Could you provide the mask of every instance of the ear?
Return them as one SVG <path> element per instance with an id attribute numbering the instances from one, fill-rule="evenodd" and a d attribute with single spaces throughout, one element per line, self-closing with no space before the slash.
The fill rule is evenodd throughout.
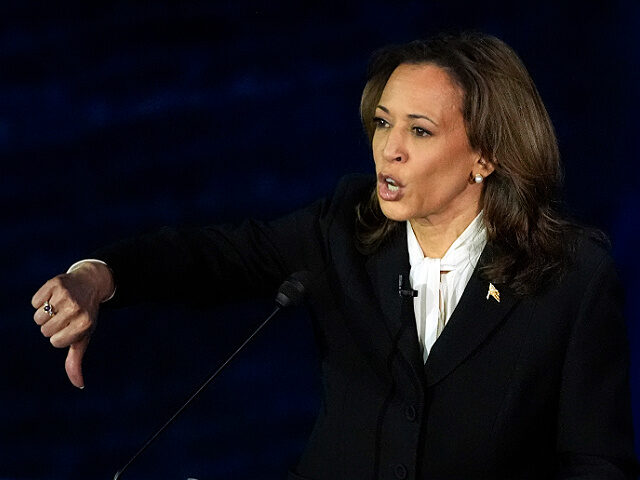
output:
<path id="1" fill-rule="evenodd" d="M 491 161 L 486 159 L 481 155 L 476 161 L 474 165 L 472 174 L 474 175 L 479 173 L 485 178 L 489 176 L 495 169 L 495 164 Z"/>

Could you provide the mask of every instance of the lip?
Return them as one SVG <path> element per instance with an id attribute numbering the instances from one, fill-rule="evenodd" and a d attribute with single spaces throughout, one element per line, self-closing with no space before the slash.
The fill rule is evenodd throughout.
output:
<path id="1" fill-rule="evenodd" d="M 378 194 L 381 199 L 387 201 L 397 201 L 401 199 L 404 194 L 404 190 L 403 192 L 405 186 L 394 177 L 382 172 L 378 174 Z M 399 187 L 398 190 L 391 190 L 388 183 L 387 183 L 386 179 L 390 179 L 393 180 L 396 186 Z"/>

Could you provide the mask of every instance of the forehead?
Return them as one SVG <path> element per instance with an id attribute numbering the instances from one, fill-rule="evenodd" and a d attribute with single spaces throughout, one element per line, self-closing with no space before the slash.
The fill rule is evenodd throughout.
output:
<path id="1" fill-rule="evenodd" d="M 445 69 L 433 64 L 401 64 L 393 71 L 386 84 L 379 103 L 387 108 L 401 110 L 397 113 L 424 113 L 428 111 L 435 115 L 452 111 L 461 112 L 463 94 L 461 89 L 454 82 Z"/>

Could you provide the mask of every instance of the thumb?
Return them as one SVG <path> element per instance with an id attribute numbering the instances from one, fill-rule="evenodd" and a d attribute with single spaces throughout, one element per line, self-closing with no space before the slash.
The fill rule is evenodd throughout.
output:
<path id="1" fill-rule="evenodd" d="M 84 383 L 82 371 L 82 360 L 89 342 L 89 337 L 87 336 L 77 342 L 70 345 L 67 357 L 65 363 L 65 369 L 69 379 L 74 386 L 81 389 L 84 389 Z"/>

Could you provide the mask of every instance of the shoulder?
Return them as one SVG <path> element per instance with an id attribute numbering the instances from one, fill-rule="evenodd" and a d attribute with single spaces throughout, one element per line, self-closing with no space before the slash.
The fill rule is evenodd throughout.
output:
<path id="1" fill-rule="evenodd" d="M 371 175 L 359 174 L 351 174 L 340 178 L 332 192 L 320 198 L 303 208 L 296 210 L 281 218 L 270 223 L 277 225 L 294 223 L 297 228 L 302 228 L 305 219 L 309 220 L 318 221 L 322 224 L 331 223 L 337 219 L 355 211 L 356 206 L 364 199 L 368 197 L 375 186 L 375 177 Z"/>
<path id="2" fill-rule="evenodd" d="M 568 252 L 567 268 L 558 285 L 560 289 L 564 291 L 566 296 L 584 300 L 593 297 L 604 297 L 621 302 L 623 298 L 622 288 L 615 263 L 606 244 L 587 231 L 580 231 L 572 234 L 567 238 Z"/>
<path id="3" fill-rule="evenodd" d="M 341 178 L 336 188 L 332 199 L 332 203 L 340 205 L 349 204 L 357 205 L 360 202 L 368 197 L 375 186 L 375 178 L 373 175 L 359 174 L 351 174 Z"/>
<path id="4" fill-rule="evenodd" d="M 295 252 L 304 247 L 310 249 L 314 246 L 321 245 L 327 246 L 331 241 L 348 242 L 352 241 L 357 207 L 360 202 L 370 196 L 372 190 L 375 186 L 375 177 L 371 175 L 357 174 L 352 174 L 341 178 L 332 192 L 304 208 L 296 210 L 285 216 L 267 223 L 266 230 L 272 242 L 286 246 L 280 250 L 290 253 Z"/>
<path id="5" fill-rule="evenodd" d="M 609 269 L 615 269 L 615 264 L 610 252 L 608 245 L 602 240 L 597 238 L 592 234 L 587 231 L 580 231 L 569 234 L 566 242 L 569 246 L 568 256 L 569 272 L 575 272 L 581 276 L 585 276 L 589 278 L 601 271 Z"/>
<path id="6" fill-rule="evenodd" d="M 326 217 L 331 223 L 336 222 L 346 225 L 353 225 L 356 214 L 356 208 L 362 202 L 367 200 L 370 196 L 372 191 L 375 187 L 375 176 L 362 174 L 351 174 L 341 178 L 336 187 L 333 193 L 326 204 Z"/>

